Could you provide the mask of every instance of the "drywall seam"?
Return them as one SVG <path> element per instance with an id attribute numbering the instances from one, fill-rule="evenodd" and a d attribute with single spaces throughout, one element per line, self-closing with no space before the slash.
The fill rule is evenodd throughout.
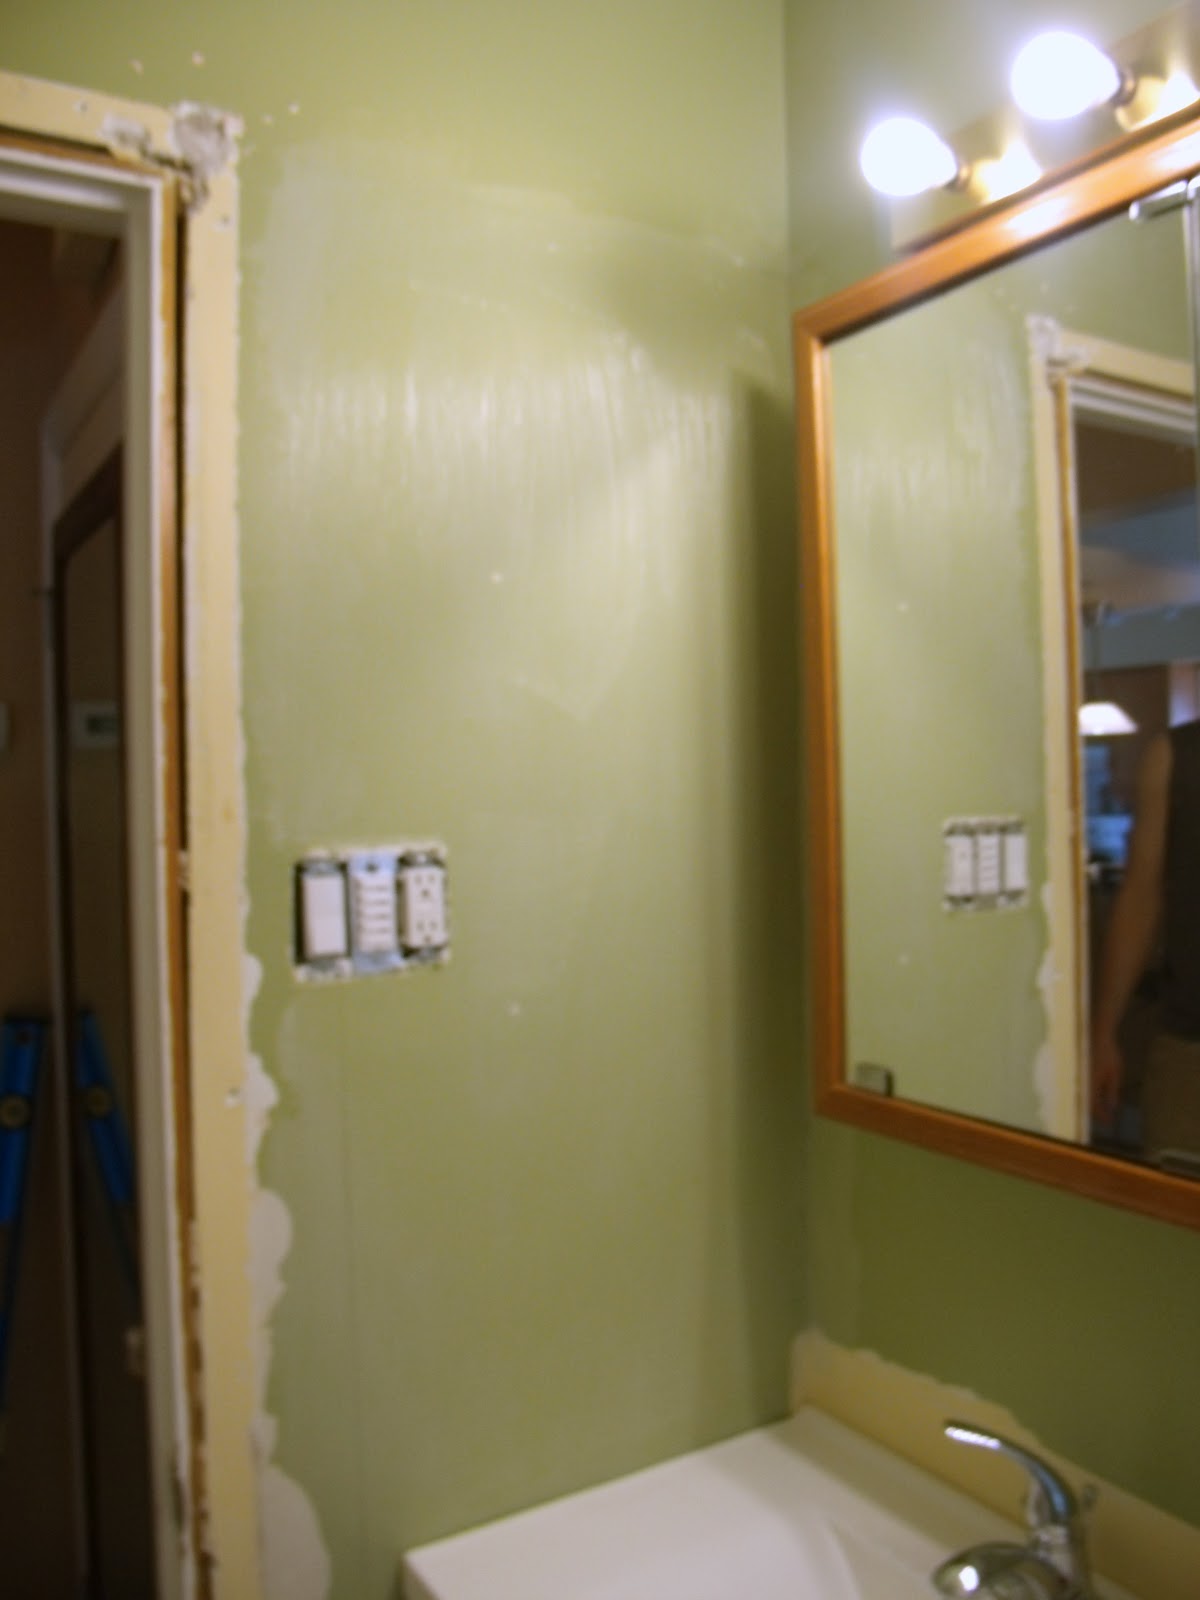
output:
<path id="1" fill-rule="evenodd" d="M 812 1404 L 1014 1521 L 1019 1519 L 1022 1483 L 1011 1467 L 987 1452 L 964 1448 L 943 1438 L 942 1424 L 950 1416 L 972 1421 L 1030 1448 L 1057 1467 L 1075 1485 L 1094 1484 L 1100 1493 L 1089 1521 L 1089 1545 L 1096 1570 L 1134 1592 L 1164 1600 L 1195 1600 L 1194 1574 L 1200 1570 L 1200 1531 L 1060 1456 L 1046 1446 L 1007 1409 L 967 1389 L 900 1366 L 871 1351 L 843 1347 L 814 1327 L 798 1335 L 792 1347 L 790 1397 L 791 1409 Z"/>

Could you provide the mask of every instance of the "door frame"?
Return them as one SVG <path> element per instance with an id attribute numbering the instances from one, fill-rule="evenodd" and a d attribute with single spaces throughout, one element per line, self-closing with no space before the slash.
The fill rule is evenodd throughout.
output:
<path id="1" fill-rule="evenodd" d="M 1074 428 L 1076 417 L 1098 412 L 1146 419 L 1156 407 L 1163 423 L 1195 435 L 1195 371 L 1192 363 L 1101 338 L 1038 314 L 1027 319 L 1037 523 L 1043 672 L 1043 723 L 1046 776 L 1047 851 L 1051 864 L 1047 902 L 1052 957 L 1046 989 L 1051 1047 L 1048 1088 L 1055 1113 L 1051 1133 L 1086 1146 L 1089 1132 L 1090 1072 L 1087 1020 L 1090 1007 L 1083 776 L 1077 713 L 1083 676 L 1080 625 L 1078 509 L 1075 477 Z"/>
<path id="2" fill-rule="evenodd" d="M 0 72 L 0 158 L 0 215 L 109 234 L 123 241 L 127 312 L 123 334 L 124 489 L 129 557 L 125 580 L 129 788 L 135 1032 L 139 1061 L 162 1067 L 139 1072 L 138 1154 L 148 1339 L 148 1391 L 159 1585 L 165 1600 L 213 1596 L 252 1600 L 262 1592 L 258 1557 L 255 1426 L 258 1383 L 250 1259 L 253 1148 L 250 1140 L 243 915 L 244 843 L 237 608 L 236 411 L 237 192 L 231 119 L 208 113 L 230 138 L 205 171 L 189 168 L 175 115 L 169 112 Z"/>

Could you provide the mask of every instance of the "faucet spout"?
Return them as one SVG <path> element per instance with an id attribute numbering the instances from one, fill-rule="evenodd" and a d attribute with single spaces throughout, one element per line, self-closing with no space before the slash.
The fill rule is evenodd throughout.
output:
<path id="1" fill-rule="evenodd" d="M 954 1587 L 964 1562 L 982 1594 L 1025 1593 L 1032 1597 L 1060 1595 L 1066 1600 L 1088 1600 L 1091 1590 L 1082 1505 L 1070 1486 L 1055 1469 L 1034 1453 L 1003 1437 L 965 1422 L 949 1420 L 944 1425 L 945 1434 L 955 1442 L 990 1450 L 1006 1457 L 1024 1469 L 1031 1483 L 1025 1507 L 1031 1534 L 1028 1546 L 984 1546 L 966 1552 L 938 1570 L 939 1588 L 947 1594 L 972 1592 Z M 984 1555 L 984 1567 L 995 1577 L 1000 1567 L 1008 1566 L 1010 1582 L 1025 1582 L 1026 1589 L 989 1589 L 979 1582 L 980 1573 L 973 1557 Z"/>
<path id="2" fill-rule="evenodd" d="M 1079 1502 L 1072 1489 L 1059 1474 L 1038 1456 L 1003 1437 L 963 1422 L 949 1420 L 943 1425 L 946 1436 L 957 1442 L 998 1452 L 1022 1466 L 1030 1476 L 1043 1498 L 1044 1513 L 1038 1520 L 1043 1523 L 1072 1524 L 1080 1514 Z"/>

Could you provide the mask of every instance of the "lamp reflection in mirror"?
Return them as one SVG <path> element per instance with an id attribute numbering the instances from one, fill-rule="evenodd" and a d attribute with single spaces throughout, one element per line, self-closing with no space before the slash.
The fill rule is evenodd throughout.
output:
<path id="1" fill-rule="evenodd" d="M 1095 701 L 1082 704 L 1079 709 L 1079 731 L 1081 736 L 1093 738 L 1132 734 L 1137 731 L 1137 725 L 1121 707 L 1112 701 Z"/>
<path id="2" fill-rule="evenodd" d="M 956 154 L 928 125 L 908 116 L 897 116 L 886 119 L 873 127 L 864 140 L 860 152 L 860 168 L 869 185 L 879 193 L 895 198 L 914 196 L 933 189 L 962 187 L 966 179 L 966 170 Z"/>

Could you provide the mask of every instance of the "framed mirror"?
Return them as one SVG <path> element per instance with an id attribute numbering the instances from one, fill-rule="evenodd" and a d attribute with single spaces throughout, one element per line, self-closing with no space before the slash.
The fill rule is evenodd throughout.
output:
<path id="1" fill-rule="evenodd" d="M 1200 172 L 1200 119 L 1194 109 L 1043 182 L 794 318 L 801 507 L 817 1111 L 850 1123 L 1190 1226 L 1200 1227 L 1200 1134 L 1188 1098 L 1200 1095 L 1200 804 L 1193 846 L 1179 824 L 1185 783 L 1200 783 L 1200 527 L 1196 499 L 1196 323 L 1200 219 L 1188 182 Z M 1163 1097 L 1161 1056 L 1183 1036 L 1183 1098 Z"/>

